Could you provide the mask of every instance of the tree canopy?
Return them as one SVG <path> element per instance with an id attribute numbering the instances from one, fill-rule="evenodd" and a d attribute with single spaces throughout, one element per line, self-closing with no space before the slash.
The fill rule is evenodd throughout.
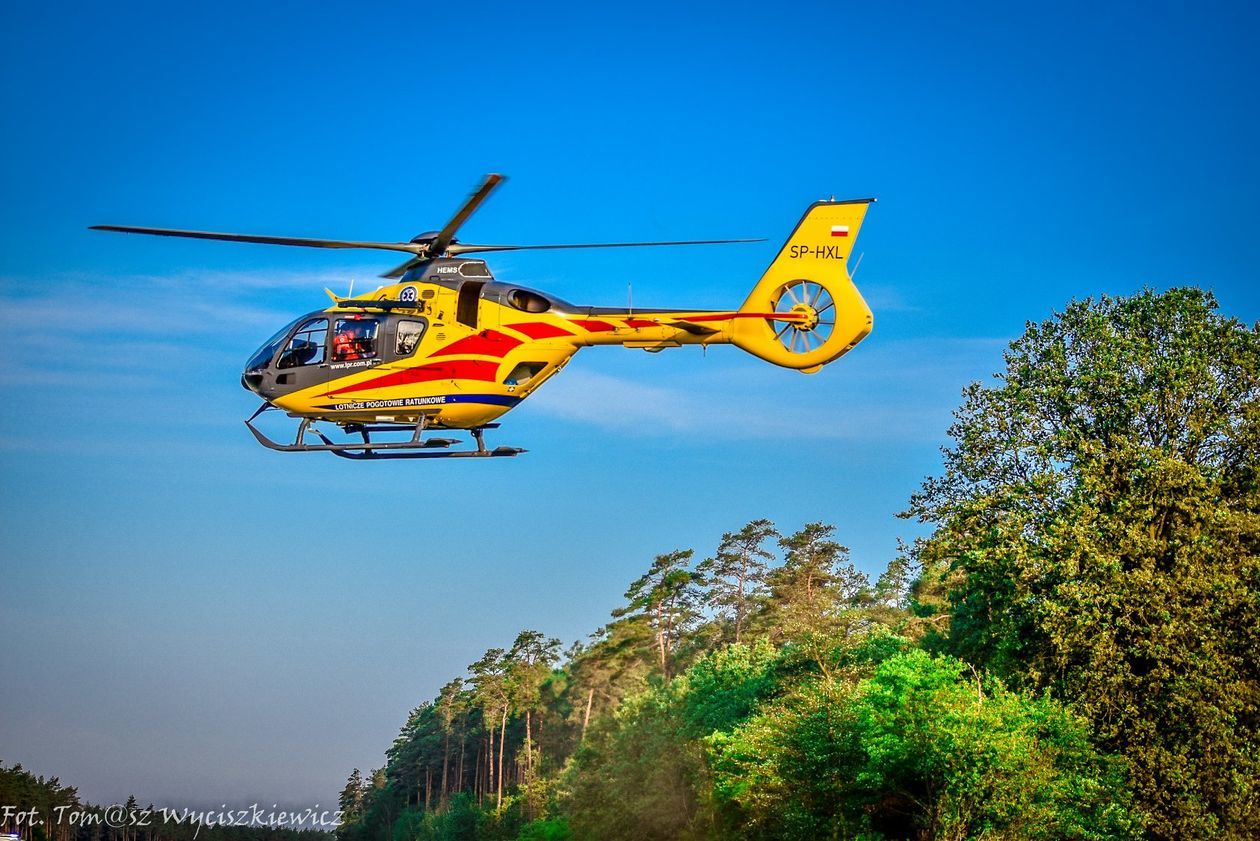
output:
<path id="1" fill-rule="evenodd" d="M 1049 322 L 1031 325 L 1011 347 L 997 385 L 972 384 L 956 416 L 942 476 L 925 481 L 908 513 L 938 525 L 935 534 L 917 548 L 917 558 L 948 592 L 949 628 L 941 647 L 1024 687 L 1049 690 L 1088 718 L 1101 745 L 1127 755 L 1140 802 L 1156 817 L 1151 833 L 1161 837 L 1245 837 L 1260 826 L 1260 599 L 1260 332 L 1219 314 L 1212 295 L 1192 288 L 1073 303 Z"/>

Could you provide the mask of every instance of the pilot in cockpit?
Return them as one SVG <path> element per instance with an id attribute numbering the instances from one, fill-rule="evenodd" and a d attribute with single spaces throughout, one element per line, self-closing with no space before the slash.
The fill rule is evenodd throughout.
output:
<path id="1" fill-rule="evenodd" d="M 333 338 L 332 346 L 333 352 L 332 357 L 334 361 L 349 361 L 370 357 L 369 346 L 370 338 L 366 332 L 366 325 L 352 322 L 343 323 Z"/>

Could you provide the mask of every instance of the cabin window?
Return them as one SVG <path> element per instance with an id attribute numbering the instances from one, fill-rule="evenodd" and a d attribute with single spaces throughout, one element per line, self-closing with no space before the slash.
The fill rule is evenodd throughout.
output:
<path id="1" fill-rule="evenodd" d="M 309 320 L 301 325 L 291 338 L 277 363 L 277 368 L 289 368 L 308 365 L 322 364 L 325 360 L 328 320 L 323 318 Z"/>
<path id="2" fill-rule="evenodd" d="M 396 343 L 395 352 L 397 356 L 404 357 L 412 355 L 415 351 L 426 328 L 427 324 L 423 321 L 403 320 L 398 322 L 396 334 Z"/>
<path id="3" fill-rule="evenodd" d="M 511 306 L 519 310 L 530 313 L 544 313 L 550 309 L 550 301 L 541 295 L 527 290 L 517 289 L 510 292 L 507 299 Z"/>
<path id="4" fill-rule="evenodd" d="M 368 318 L 340 319 L 336 321 L 332 344 L 332 360 L 336 362 L 370 359 L 377 357 L 377 340 L 378 324 L 377 320 Z"/>
<path id="5" fill-rule="evenodd" d="M 546 367 L 546 363 L 538 362 L 521 362 L 504 379 L 504 384 L 509 386 L 522 385 L 527 383 L 539 374 Z"/>

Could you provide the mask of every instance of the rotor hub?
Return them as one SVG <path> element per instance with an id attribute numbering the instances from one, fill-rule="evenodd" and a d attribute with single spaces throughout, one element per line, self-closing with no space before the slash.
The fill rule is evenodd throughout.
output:
<path id="1" fill-rule="evenodd" d="M 793 305 L 789 312 L 796 314 L 804 317 L 792 323 L 794 328 L 801 331 L 809 331 L 813 330 L 818 326 L 820 319 L 818 312 L 813 306 L 803 303 Z"/>

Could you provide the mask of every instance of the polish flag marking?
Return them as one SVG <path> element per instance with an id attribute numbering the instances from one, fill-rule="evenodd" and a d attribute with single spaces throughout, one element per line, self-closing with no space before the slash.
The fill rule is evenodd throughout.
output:
<path id="1" fill-rule="evenodd" d="M 831 228 L 831 236 L 836 237 L 845 237 L 849 236 L 849 226 L 845 225 L 833 225 Z"/>

